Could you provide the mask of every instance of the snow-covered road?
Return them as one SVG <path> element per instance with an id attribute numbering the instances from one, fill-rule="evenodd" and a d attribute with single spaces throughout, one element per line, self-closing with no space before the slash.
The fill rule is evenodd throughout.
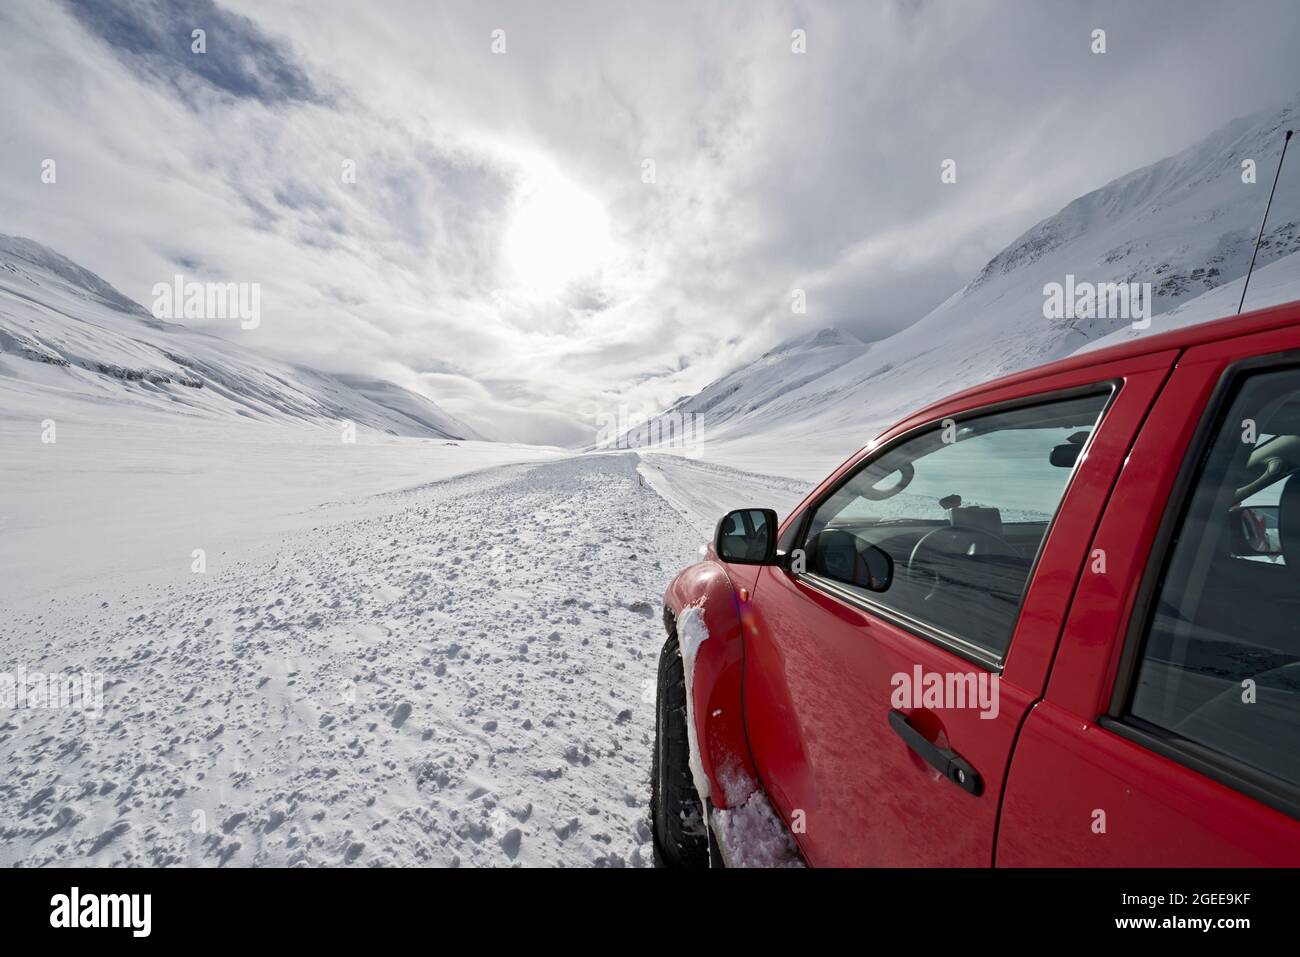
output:
<path id="1" fill-rule="evenodd" d="M 500 467 L 366 499 L 365 509 L 323 510 L 318 524 L 280 537 L 278 548 L 224 561 L 219 571 L 132 589 L 106 602 L 29 605 L 0 624 L 4 660 L 33 672 L 93 672 L 105 675 L 104 709 L 98 721 L 76 710 L 19 709 L 0 713 L 0 864 L 293 864 L 640 865 L 650 862 L 647 805 L 656 657 L 662 638 L 659 598 L 672 573 L 695 558 L 703 540 L 697 522 L 657 492 L 629 452 Z M 798 495 L 788 482 L 746 476 L 735 495 L 787 508 Z M 657 474 L 690 477 L 688 462 Z"/>

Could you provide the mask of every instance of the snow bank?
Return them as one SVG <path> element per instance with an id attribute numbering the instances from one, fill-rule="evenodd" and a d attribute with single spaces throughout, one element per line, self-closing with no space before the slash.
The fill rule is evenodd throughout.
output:
<path id="1" fill-rule="evenodd" d="M 655 492 L 668 501 L 697 530 L 705 541 L 711 540 L 719 519 L 730 510 L 745 507 L 772 507 L 782 516 L 788 515 L 812 488 L 813 482 L 741 471 L 709 462 L 702 462 L 667 453 L 642 452 L 638 471 Z"/>

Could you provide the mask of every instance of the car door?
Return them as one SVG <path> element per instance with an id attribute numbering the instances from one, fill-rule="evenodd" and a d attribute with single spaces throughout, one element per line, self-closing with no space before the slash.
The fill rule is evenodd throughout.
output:
<path id="1" fill-rule="evenodd" d="M 1151 866 L 1300 865 L 1300 496 L 1300 328 L 1293 326 L 1191 347 L 1185 352 L 1142 429 L 1091 546 L 1103 560 L 1080 579 L 1045 697 L 1025 722 L 1009 772 L 997 850 L 998 865 Z"/>
<path id="2" fill-rule="evenodd" d="M 751 754 L 765 789 L 811 864 L 836 866 L 986 866 L 991 863 L 998 802 L 1009 753 L 1024 713 L 1041 694 L 1069 595 L 1084 558 L 1084 549 L 1138 423 L 1167 373 L 1174 354 L 1160 353 L 1010 383 L 949 404 L 902 424 L 811 496 L 781 530 L 792 560 L 761 571 L 745 632 L 744 710 Z"/>

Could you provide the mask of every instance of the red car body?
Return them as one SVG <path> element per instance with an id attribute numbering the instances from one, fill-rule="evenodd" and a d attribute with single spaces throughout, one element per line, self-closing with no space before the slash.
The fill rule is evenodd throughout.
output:
<path id="1" fill-rule="evenodd" d="M 665 617 L 670 627 L 689 605 L 700 606 L 710 637 L 698 647 L 690 686 L 699 752 L 714 808 L 735 806 L 761 787 L 808 863 L 818 866 L 1227 866 L 1300 864 L 1300 825 L 1291 806 L 1216 766 L 1130 732 L 1117 702 L 1133 623 L 1142 613 L 1143 583 L 1163 558 L 1162 526 L 1178 508 L 1180 475 L 1196 465 L 1197 438 L 1227 382 L 1259 361 L 1292 363 L 1300 347 L 1300 303 L 1155 335 L 1016 374 L 940 400 L 887 430 L 818 486 L 779 526 L 782 539 L 837 483 L 907 433 L 989 407 L 1114 382 L 1115 391 L 1070 479 L 1036 558 L 1000 669 L 1000 708 L 992 720 L 971 709 L 906 708 L 901 715 L 927 742 L 963 758 L 981 777 L 978 794 L 954 785 L 901 736 L 891 720 L 891 676 L 920 668 L 939 673 L 979 671 L 980 665 L 779 565 L 721 562 L 716 547 L 672 582 L 665 593 Z M 1104 553 L 1106 574 L 1091 574 L 1089 562 Z"/>

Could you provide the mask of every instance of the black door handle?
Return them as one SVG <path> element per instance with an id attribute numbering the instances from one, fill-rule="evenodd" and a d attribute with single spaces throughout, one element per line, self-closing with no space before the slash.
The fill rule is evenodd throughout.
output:
<path id="1" fill-rule="evenodd" d="M 970 764 L 953 751 L 938 747 L 926 739 L 909 721 L 906 715 L 900 711 L 892 710 L 889 715 L 889 723 L 911 750 L 955 784 L 971 794 L 978 796 L 982 790 L 982 783 L 979 775 Z"/>

